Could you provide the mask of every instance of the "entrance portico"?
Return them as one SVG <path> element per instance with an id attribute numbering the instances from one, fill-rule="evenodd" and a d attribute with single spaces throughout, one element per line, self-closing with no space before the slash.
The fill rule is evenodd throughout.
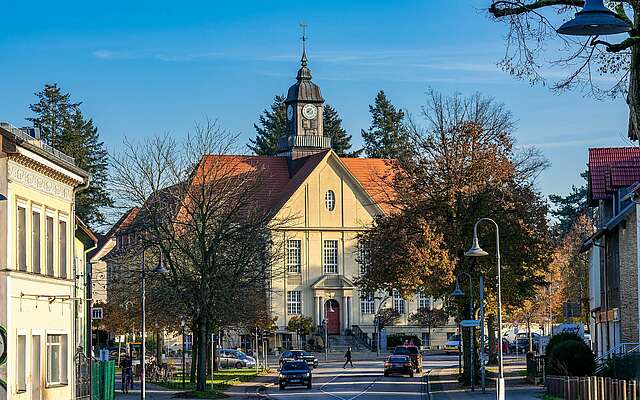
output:
<path id="1" fill-rule="evenodd" d="M 322 277 L 311 286 L 314 294 L 314 323 L 320 327 L 325 319 L 327 323 L 328 334 L 333 335 L 339 335 L 351 329 L 352 319 L 352 298 L 355 287 L 351 281 L 342 275 L 326 275 Z"/>

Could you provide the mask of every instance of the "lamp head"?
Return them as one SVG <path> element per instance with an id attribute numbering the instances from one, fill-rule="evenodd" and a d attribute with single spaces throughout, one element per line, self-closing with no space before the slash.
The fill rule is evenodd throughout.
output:
<path id="1" fill-rule="evenodd" d="M 628 21 L 623 19 L 604 5 L 603 0 L 586 0 L 582 10 L 576 13 L 573 19 L 566 22 L 557 29 L 558 33 L 567 35 L 590 36 L 615 34 L 628 32 L 632 29 L 632 25 Z"/>
<path id="2" fill-rule="evenodd" d="M 467 251 L 464 254 L 465 256 L 470 257 L 474 257 L 487 256 L 488 254 L 486 251 L 482 250 L 483 249 L 479 246 L 478 237 L 474 235 L 472 247 Z"/>
<path id="3" fill-rule="evenodd" d="M 162 253 L 160 253 L 160 255 L 159 260 L 157 265 L 153 271 L 154 273 L 165 274 L 169 272 L 165 267 L 163 261 Z"/>
<path id="4" fill-rule="evenodd" d="M 456 298 L 460 298 L 464 297 L 464 293 L 461 289 L 459 285 L 459 281 L 457 279 L 455 288 L 451 294 L 452 297 Z"/>

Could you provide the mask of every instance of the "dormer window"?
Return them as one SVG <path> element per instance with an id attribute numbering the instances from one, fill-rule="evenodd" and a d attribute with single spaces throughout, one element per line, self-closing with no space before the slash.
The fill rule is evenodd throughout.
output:
<path id="1" fill-rule="evenodd" d="M 326 208 L 330 211 L 333 211 L 335 208 L 335 194 L 332 190 L 328 190 L 325 195 L 325 204 Z"/>

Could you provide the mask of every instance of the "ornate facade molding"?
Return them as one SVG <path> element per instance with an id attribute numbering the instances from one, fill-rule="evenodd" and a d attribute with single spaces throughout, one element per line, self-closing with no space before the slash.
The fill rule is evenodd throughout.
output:
<path id="1" fill-rule="evenodd" d="M 8 165 L 8 176 L 10 181 L 17 182 L 46 194 L 51 195 L 69 202 L 73 201 L 73 193 L 72 186 L 55 180 L 38 171 L 30 169 L 19 164 L 10 162 Z"/>

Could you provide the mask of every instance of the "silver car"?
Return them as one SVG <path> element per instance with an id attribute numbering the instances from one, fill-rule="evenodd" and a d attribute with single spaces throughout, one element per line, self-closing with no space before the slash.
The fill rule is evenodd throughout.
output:
<path id="1" fill-rule="evenodd" d="M 241 351 L 232 349 L 221 349 L 219 353 L 219 366 L 222 368 L 250 368 L 256 366 L 256 362 L 254 358 L 247 355 Z"/>

